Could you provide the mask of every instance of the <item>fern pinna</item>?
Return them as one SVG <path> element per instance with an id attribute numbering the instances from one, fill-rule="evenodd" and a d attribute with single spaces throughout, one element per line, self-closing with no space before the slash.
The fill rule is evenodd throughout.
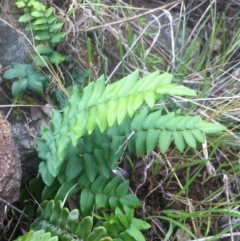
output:
<path id="1" fill-rule="evenodd" d="M 202 121 L 199 116 L 180 116 L 173 112 L 164 115 L 161 110 L 153 109 L 155 103 L 166 96 L 196 96 L 195 92 L 183 86 L 171 83 L 172 75 L 165 73 L 154 72 L 138 80 L 140 74 L 136 71 L 121 80 L 111 84 L 106 85 L 103 77 L 91 83 L 81 91 L 75 88 L 68 104 L 64 109 L 62 114 L 55 110 L 51 119 L 52 129 L 42 128 L 42 138 L 36 140 L 37 149 L 39 157 L 43 160 L 39 166 L 39 171 L 46 185 L 42 194 L 42 200 L 48 200 L 53 199 L 57 202 L 78 194 L 79 210 L 82 217 L 87 217 L 93 212 L 100 223 L 106 229 L 110 239 L 119 241 L 123 240 L 145 240 L 140 231 L 143 226 L 147 228 L 148 224 L 142 225 L 133 218 L 134 208 L 141 207 L 141 203 L 133 194 L 129 193 L 129 181 L 122 181 L 120 177 L 111 178 L 110 174 L 112 170 L 116 169 L 118 160 L 127 148 L 130 153 L 135 152 L 139 156 L 145 153 L 149 153 L 158 146 L 163 153 L 167 151 L 172 141 L 180 152 L 187 146 L 196 148 L 198 142 L 205 143 L 205 133 L 213 133 L 225 130 L 224 126 Z M 50 231 L 49 224 L 45 224 L 44 220 L 39 218 L 41 224 L 37 229 L 43 229 L 47 232 Z M 132 234 L 136 234 L 137 239 Z"/>

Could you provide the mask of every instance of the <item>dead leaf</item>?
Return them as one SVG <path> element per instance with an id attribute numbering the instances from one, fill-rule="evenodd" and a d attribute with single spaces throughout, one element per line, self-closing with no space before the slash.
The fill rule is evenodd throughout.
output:
<path id="1" fill-rule="evenodd" d="M 31 106 L 30 108 L 31 116 L 32 120 L 37 121 L 35 120 L 41 119 L 42 115 L 42 112 L 40 108 L 39 107 L 35 107 Z"/>
<path id="2" fill-rule="evenodd" d="M 47 104 L 42 107 L 41 108 L 44 113 L 49 117 L 51 118 L 52 116 L 52 111 L 53 107 L 49 104 Z"/>
<path id="3" fill-rule="evenodd" d="M 177 241 L 184 241 L 182 240 L 186 241 L 191 240 L 191 236 L 185 231 L 182 229 L 178 229 L 176 233 Z M 190 225 L 186 223 L 184 226 L 189 230 L 191 231 L 191 229 Z"/>

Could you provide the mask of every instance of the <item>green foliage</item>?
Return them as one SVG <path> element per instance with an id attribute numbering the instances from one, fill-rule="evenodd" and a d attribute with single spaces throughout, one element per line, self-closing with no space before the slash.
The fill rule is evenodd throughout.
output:
<path id="1" fill-rule="evenodd" d="M 50 232 L 45 232 L 44 230 L 40 230 L 35 232 L 33 231 L 31 231 L 22 236 L 18 237 L 15 241 L 58 241 L 58 237 L 56 236 L 52 237 Z"/>
<path id="2" fill-rule="evenodd" d="M 127 240 L 131 240 L 144 241 L 145 239 L 143 235 L 140 231 L 140 230 L 144 230 L 150 228 L 150 225 L 144 221 L 134 218 L 134 210 L 130 209 L 128 206 L 124 206 L 124 212 L 119 209 L 118 206 L 115 210 L 115 213 L 108 219 L 110 220 L 105 221 L 103 225 L 107 229 L 108 233 L 113 239 L 115 241 Z"/>
<path id="3" fill-rule="evenodd" d="M 21 94 L 27 89 L 38 93 L 42 94 L 44 89 L 48 86 L 49 82 L 49 78 L 45 75 L 39 72 L 30 64 L 22 64 L 16 63 L 12 65 L 12 68 L 6 71 L 3 76 L 4 79 L 19 79 L 13 83 L 12 88 L 12 93 L 14 97 L 16 97 Z"/>
<path id="4" fill-rule="evenodd" d="M 45 230 L 46 232 L 50 232 L 52 236 L 56 236 L 61 241 L 66 241 L 79 240 L 88 241 L 113 240 L 108 236 L 107 231 L 103 226 L 94 227 L 93 218 L 89 216 L 84 217 L 79 223 L 79 212 L 76 208 L 70 212 L 67 208 L 63 208 L 61 200 L 57 202 L 51 201 L 50 202 L 44 201 L 39 209 L 40 217 L 38 218 L 32 223 L 31 228 L 32 231 Z"/>
<path id="5" fill-rule="evenodd" d="M 129 181 L 124 181 L 118 176 L 113 177 L 112 170 L 116 170 L 118 161 L 125 150 L 140 156 L 153 151 L 158 145 L 162 153 L 166 152 L 173 141 L 178 150 L 182 151 L 187 147 L 197 148 L 197 143 L 205 143 L 205 134 L 214 133 L 224 130 L 225 126 L 209 123 L 201 120 L 200 116 L 181 116 L 174 112 L 166 114 L 160 109 L 153 108 L 156 102 L 167 96 L 181 95 L 196 96 L 193 91 L 183 86 L 170 83 L 172 79 L 171 74 L 155 72 L 138 80 L 138 70 L 126 77 L 106 86 L 103 76 L 80 91 L 77 87 L 73 88 L 71 97 L 61 113 L 54 111 L 51 121 L 51 129 L 42 128 L 42 138 L 36 140 L 38 155 L 43 160 L 39 166 L 39 171 L 45 184 L 38 180 L 33 180 L 29 188 L 34 191 L 38 200 L 42 199 L 43 201 L 39 210 L 39 215 L 30 228 L 35 231 L 42 230 L 50 232 L 52 237 L 57 237 L 61 240 L 73 240 L 77 239 L 88 240 L 136 240 L 145 241 L 144 237 L 141 231 L 150 227 L 147 223 L 134 217 L 134 208 L 141 208 L 141 203 L 133 194 L 129 193 Z M 62 201 L 74 197 L 78 199 L 78 208 L 70 212 L 62 206 Z M 81 213 L 82 221 L 78 220 Z M 41 188 L 35 188 L 36 184 Z"/>
<path id="6" fill-rule="evenodd" d="M 99 170 L 105 177 L 109 177 L 109 170 L 113 170 L 116 166 L 119 156 L 114 154 L 118 151 L 120 146 L 133 131 L 136 134 L 128 141 L 128 147 L 130 152 L 136 151 L 139 156 L 154 149 L 158 143 L 162 152 L 166 152 L 173 138 L 176 146 L 181 152 L 186 145 L 195 148 L 198 141 L 202 143 L 206 140 L 204 133 L 213 133 L 226 129 L 222 126 L 204 122 L 198 117 L 190 117 L 176 116 L 174 112 L 162 116 L 160 111 L 153 112 L 148 115 L 148 111 L 144 109 L 138 111 L 139 107 L 146 103 L 151 109 L 156 102 L 166 96 L 181 95 L 192 96 L 196 95 L 193 91 L 183 86 L 179 86 L 171 83 L 172 76 L 167 73 L 160 75 L 157 71 L 138 80 L 138 72 L 136 71 L 119 81 L 105 86 L 103 77 L 96 81 L 91 83 L 80 93 L 79 89 L 75 88 L 67 106 L 63 110 L 63 115 L 56 111 L 54 111 L 52 119 L 52 130 L 46 129 L 42 129 L 42 138 L 36 141 L 39 157 L 44 160 L 40 165 L 39 171 L 42 175 L 45 183 L 49 186 L 59 174 L 61 165 L 63 165 L 63 160 L 67 157 L 69 161 L 69 166 L 83 161 L 83 164 L 78 164 L 79 172 L 73 171 L 74 175 L 79 174 L 82 169 L 87 173 L 89 180 L 94 180 Z M 100 147 L 92 146 L 97 140 L 99 144 Z M 116 134 L 118 127 L 122 135 Z M 107 135 L 103 134 L 108 128 Z M 84 153 L 78 152 L 83 149 Z M 94 136 L 92 141 L 90 135 Z"/>
<path id="7" fill-rule="evenodd" d="M 39 55 L 34 57 L 34 60 L 37 65 L 41 67 L 45 67 L 49 63 L 58 64 L 62 63 L 65 59 L 65 57 L 54 50 L 57 44 L 62 41 L 65 36 L 65 32 L 60 31 L 63 26 L 63 23 L 57 22 L 57 17 L 53 15 L 53 8 L 51 7 L 47 8 L 43 3 L 37 0 L 17 0 L 15 4 L 19 8 L 24 9 L 24 14 L 19 18 L 19 22 L 27 24 L 25 30 L 33 32 L 35 40 L 39 43 L 37 44 L 36 49 Z"/>
<path id="8" fill-rule="evenodd" d="M 42 235 L 46 238 L 38 240 L 51 240 L 70 241 L 74 240 L 93 241 L 122 241 L 126 240 L 139 241 L 145 240 L 140 230 L 148 229 L 150 226 L 147 222 L 134 218 L 134 210 L 125 205 L 123 207 L 124 212 L 117 207 L 113 215 L 104 217 L 105 221 L 97 226 L 94 223 L 94 217 L 86 216 L 79 221 L 80 216 L 79 212 L 76 208 L 70 212 L 67 208 L 63 208 L 63 205 L 61 201 L 53 202 L 55 201 L 43 201 L 39 209 L 40 216 L 31 224 L 31 229 L 28 233 L 17 239 L 17 241 L 32 240 L 37 239 Z"/>

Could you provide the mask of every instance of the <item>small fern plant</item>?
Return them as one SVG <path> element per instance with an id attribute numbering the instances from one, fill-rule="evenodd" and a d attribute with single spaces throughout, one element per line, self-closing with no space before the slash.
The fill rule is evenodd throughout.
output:
<path id="1" fill-rule="evenodd" d="M 53 8 L 51 7 L 47 8 L 46 5 L 39 0 L 16 0 L 15 4 L 18 8 L 23 9 L 24 13 L 19 19 L 19 22 L 27 24 L 25 30 L 33 32 L 34 39 L 38 42 L 35 48 L 39 55 L 35 56 L 34 59 L 35 64 L 41 67 L 45 67 L 49 63 L 58 64 L 62 63 L 65 59 L 65 57 L 56 51 L 54 50 L 59 42 L 61 42 L 65 36 L 65 32 L 60 31 L 63 26 L 63 22 L 57 22 L 57 16 L 53 15 Z"/>
<path id="2" fill-rule="evenodd" d="M 134 217 L 134 210 L 141 207 L 141 203 L 129 190 L 129 181 L 113 175 L 112 171 L 117 169 L 119 159 L 126 150 L 130 153 L 136 153 L 137 157 L 151 152 L 158 147 L 162 153 L 166 153 L 172 142 L 180 152 L 187 147 L 197 148 L 197 143 L 205 143 L 205 135 L 225 130 L 223 125 L 205 122 L 198 116 L 180 116 L 173 112 L 165 114 L 159 109 L 154 108 L 156 103 L 167 96 L 196 96 L 195 92 L 183 86 L 172 83 L 172 74 L 155 72 L 139 79 L 139 72 L 136 71 L 126 77 L 114 83 L 105 85 L 104 76 L 91 83 L 81 91 L 75 87 L 73 93 L 62 113 L 55 110 L 51 120 L 51 129 L 42 128 L 42 137 L 36 140 L 38 154 L 42 161 L 39 166 L 39 171 L 45 184 L 42 193 L 42 203 L 39 209 L 39 216 L 32 225 L 30 232 L 17 240 L 30 240 L 41 235 L 45 235 L 47 240 L 84 240 L 91 241 L 106 240 L 123 241 L 127 240 L 145 241 L 144 236 L 141 231 L 150 227 L 148 223 Z M 62 203 L 74 196 L 78 198 L 78 208 L 70 212 Z"/>
<path id="3" fill-rule="evenodd" d="M 18 79 L 12 83 L 12 94 L 14 98 L 15 98 L 20 95 L 27 90 L 33 91 L 39 93 L 39 94 L 43 94 L 44 88 L 45 90 L 48 86 L 50 82 L 50 80 L 47 76 L 42 73 L 37 71 L 31 64 L 26 64 L 14 63 L 13 65 L 12 63 L 12 68 L 8 70 L 4 73 L 3 78 L 7 80 L 13 80 Z"/>

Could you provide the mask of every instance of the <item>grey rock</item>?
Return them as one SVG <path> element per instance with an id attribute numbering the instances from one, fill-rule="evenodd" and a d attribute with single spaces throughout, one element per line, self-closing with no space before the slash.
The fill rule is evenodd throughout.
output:
<path id="1" fill-rule="evenodd" d="M 40 133 L 41 127 L 47 127 L 49 126 L 49 122 L 47 116 L 46 118 L 42 117 L 42 118 L 35 121 L 31 121 L 28 125 L 25 120 L 19 121 L 12 124 L 12 137 L 14 145 L 17 147 L 20 156 L 20 160 L 22 165 L 22 171 L 23 173 L 21 182 L 22 186 L 28 184 L 29 180 L 30 180 L 36 176 L 38 172 L 38 167 L 40 160 L 38 157 L 34 140 L 36 137 L 40 137 Z"/>
<path id="2" fill-rule="evenodd" d="M 31 34 L 25 32 L 22 27 L 18 22 L 19 17 L 22 15 L 21 10 L 15 7 L 14 1 L 2 0 L 0 11 L 0 64 L 4 67 L 10 66 L 13 63 L 26 63 L 31 61 L 31 58 L 29 54 L 32 50 L 32 49 L 27 39 L 31 39 Z"/>

